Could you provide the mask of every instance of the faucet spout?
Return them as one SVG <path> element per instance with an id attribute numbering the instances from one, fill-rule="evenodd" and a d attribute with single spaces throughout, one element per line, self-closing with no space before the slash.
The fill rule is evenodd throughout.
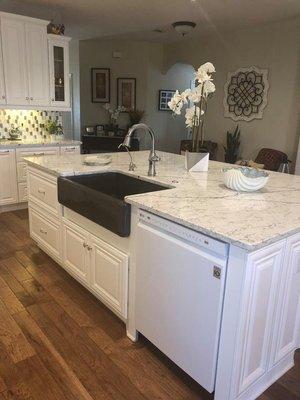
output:
<path id="1" fill-rule="evenodd" d="M 134 132 L 139 129 L 149 133 L 151 138 L 151 147 L 149 155 L 149 165 L 148 176 L 155 176 L 156 174 L 155 166 L 155 162 L 159 161 L 160 159 L 155 150 L 155 136 L 153 130 L 147 125 L 143 123 L 139 123 L 132 126 L 125 137 L 123 143 L 120 145 L 127 148 L 130 148 L 131 144 L 131 139 Z"/>

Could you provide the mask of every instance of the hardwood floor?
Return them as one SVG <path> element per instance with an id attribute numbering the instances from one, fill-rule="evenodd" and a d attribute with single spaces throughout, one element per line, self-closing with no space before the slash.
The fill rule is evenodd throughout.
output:
<path id="1" fill-rule="evenodd" d="M 0 400 L 93 400 L 179 400 L 208 399 L 213 398 L 143 338 L 136 345 L 126 338 L 124 324 L 111 313 L 86 290 L 74 280 L 60 267 L 38 248 L 29 237 L 27 210 L 0 214 Z M 293 400 L 300 399 L 300 351 L 296 355 L 296 365 L 261 396 L 259 400 Z"/>

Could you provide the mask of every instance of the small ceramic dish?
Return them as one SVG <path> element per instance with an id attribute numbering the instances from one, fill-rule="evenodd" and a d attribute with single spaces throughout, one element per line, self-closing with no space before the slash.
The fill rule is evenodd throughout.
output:
<path id="1" fill-rule="evenodd" d="M 227 187 L 233 190 L 238 191 L 251 192 L 256 191 L 264 187 L 269 179 L 269 175 L 266 171 L 253 168 L 245 167 L 241 167 L 239 168 L 231 168 L 222 170 L 224 183 Z"/>
<path id="2" fill-rule="evenodd" d="M 112 156 L 110 155 L 98 155 L 94 156 L 90 155 L 91 156 L 86 156 L 83 161 L 83 164 L 91 166 L 97 166 L 106 165 L 112 162 Z"/>

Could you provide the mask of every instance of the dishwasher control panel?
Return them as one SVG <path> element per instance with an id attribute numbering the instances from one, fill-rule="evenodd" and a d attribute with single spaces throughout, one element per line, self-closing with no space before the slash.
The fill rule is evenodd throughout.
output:
<path id="1" fill-rule="evenodd" d="M 202 247 L 225 258 L 228 253 L 228 244 L 212 238 L 196 231 L 164 218 L 150 213 L 149 212 L 140 210 L 139 213 L 139 221 L 172 234 L 191 243 Z"/>

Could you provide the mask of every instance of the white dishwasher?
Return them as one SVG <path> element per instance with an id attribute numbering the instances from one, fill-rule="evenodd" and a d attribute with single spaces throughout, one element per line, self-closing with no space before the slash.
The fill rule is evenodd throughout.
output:
<path id="1" fill-rule="evenodd" d="M 228 250 L 228 245 L 224 243 L 160 217 L 144 211 L 139 211 L 139 219 L 137 231 L 136 266 L 136 329 L 209 392 L 214 391 L 219 338 Z"/>

